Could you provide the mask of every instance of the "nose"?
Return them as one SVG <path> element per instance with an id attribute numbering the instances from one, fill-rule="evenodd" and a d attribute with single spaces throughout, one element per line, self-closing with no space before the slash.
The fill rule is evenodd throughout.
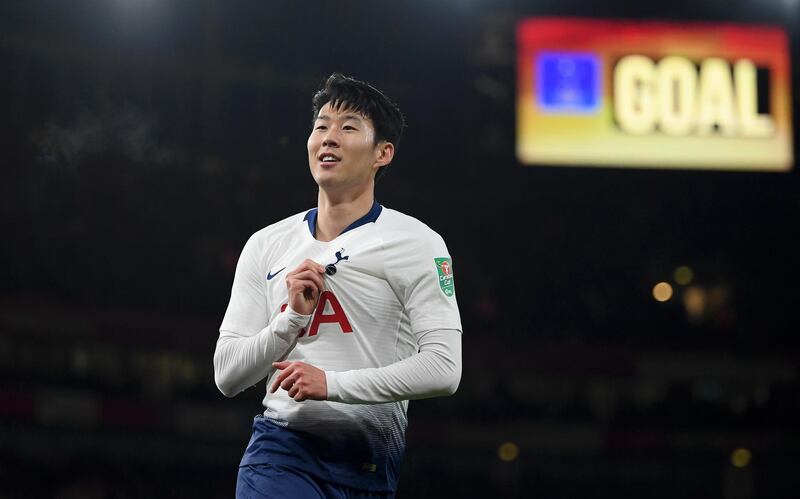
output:
<path id="1" fill-rule="evenodd" d="M 338 147 L 339 145 L 337 132 L 331 126 L 326 132 L 324 136 L 322 145 L 325 147 Z"/>

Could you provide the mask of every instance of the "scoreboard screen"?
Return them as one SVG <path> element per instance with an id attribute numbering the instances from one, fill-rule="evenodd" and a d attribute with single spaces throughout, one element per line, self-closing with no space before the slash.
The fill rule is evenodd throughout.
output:
<path id="1" fill-rule="evenodd" d="M 789 171 L 793 166 L 790 67 L 787 35 L 780 27 L 709 23 L 679 23 L 559 18 L 531 18 L 518 24 L 517 155 L 521 163 L 602 166 L 735 170 Z"/>

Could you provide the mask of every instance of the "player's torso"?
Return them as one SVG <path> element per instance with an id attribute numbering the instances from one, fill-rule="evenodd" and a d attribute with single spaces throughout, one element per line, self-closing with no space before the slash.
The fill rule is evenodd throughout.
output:
<path id="1" fill-rule="evenodd" d="M 286 359 L 306 361 L 324 370 L 344 370 L 384 366 L 410 355 L 417 349 L 407 329 L 403 306 L 386 277 L 380 229 L 375 224 L 369 223 L 346 232 L 330 242 L 316 241 L 305 226 L 287 232 L 264 257 L 267 309 L 271 320 L 288 304 L 288 294 L 285 281 L 286 273 L 294 269 L 305 259 L 310 259 L 324 266 L 335 265 L 335 273 L 323 275 L 324 287 L 310 323 L 300 335 L 296 346 Z"/>

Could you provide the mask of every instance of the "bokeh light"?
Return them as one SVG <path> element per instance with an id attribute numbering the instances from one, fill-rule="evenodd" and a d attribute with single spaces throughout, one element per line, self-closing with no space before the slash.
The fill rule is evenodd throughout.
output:
<path id="1" fill-rule="evenodd" d="M 745 448 L 738 448 L 732 452 L 731 457 L 731 462 L 733 466 L 739 468 L 743 468 L 749 465 L 752 458 L 751 451 Z"/>
<path id="2" fill-rule="evenodd" d="M 706 292 L 701 288 L 697 286 L 689 286 L 683 293 L 683 302 L 688 319 L 692 322 L 699 322 L 703 317 L 705 313 L 707 300 L 706 297 Z"/>
<path id="3" fill-rule="evenodd" d="M 652 292 L 653 296 L 657 301 L 662 302 L 666 302 L 672 297 L 673 293 L 673 288 L 669 283 L 665 282 L 658 282 L 653 288 Z"/>
<path id="4" fill-rule="evenodd" d="M 504 442 L 498 449 L 498 455 L 499 459 L 503 461 L 508 462 L 514 461 L 518 457 L 519 453 L 519 448 L 516 443 L 510 442 Z"/>
<path id="5" fill-rule="evenodd" d="M 694 275 L 692 269 L 689 267 L 684 265 L 676 268 L 673 275 L 674 281 L 678 284 L 684 286 L 689 284 L 692 282 Z"/>

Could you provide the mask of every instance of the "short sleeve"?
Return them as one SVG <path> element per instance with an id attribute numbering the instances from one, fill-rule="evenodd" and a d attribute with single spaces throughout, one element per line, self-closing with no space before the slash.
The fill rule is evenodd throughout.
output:
<path id="1" fill-rule="evenodd" d="M 246 243 L 238 260 L 231 292 L 231 298 L 220 328 L 221 332 L 226 331 L 233 332 L 241 336 L 252 336 L 268 325 L 269 320 L 264 279 L 261 270 L 259 244 L 255 234 Z"/>
<path id="2" fill-rule="evenodd" d="M 452 259 L 442 238 L 428 228 L 421 234 L 410 234 L 387 244 L 385 261 L 387 276 L 399 299 L 401 299 L 409 319 L 412 332 L 416 333 L 433 329 L 462 329 L 455 291 L 454 269 Z"/>

